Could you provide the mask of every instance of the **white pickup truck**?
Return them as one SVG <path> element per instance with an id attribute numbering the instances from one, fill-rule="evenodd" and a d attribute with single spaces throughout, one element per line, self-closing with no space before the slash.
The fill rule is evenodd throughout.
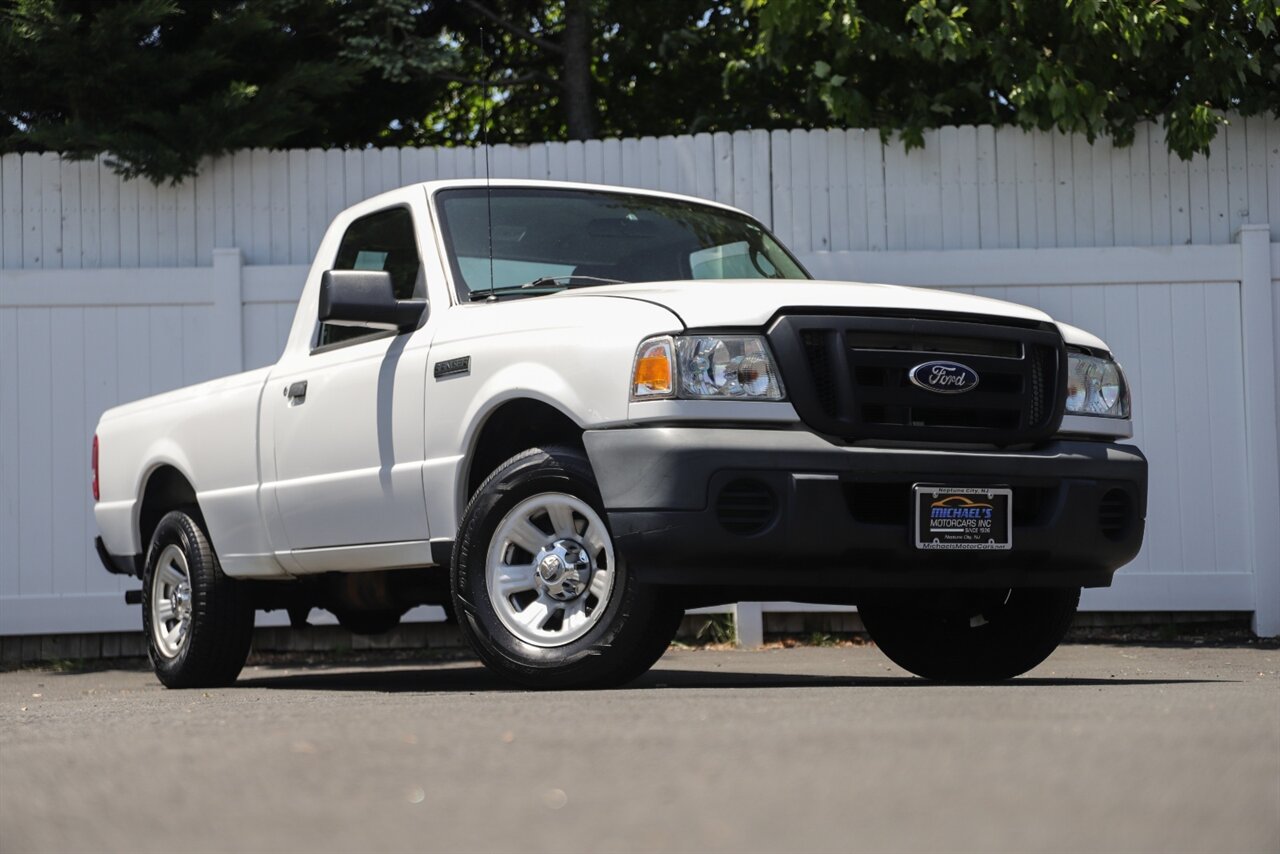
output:
<path id="1" fill-rule="evenodd" d="M 1105 586 L 1142 545 L 1148 466 L 1131 437 L 1129 388 L 1103 341 L 1030 308 L 953 292 L 814 280 L 759 221 L 724 205 L 659 192 L 535 181 L 441 181 L 404 187 L 358 204 L 337 217 L 319 247 L 279 363 L 114 408 L 102 415 L 93 444 L 98 551 L 107 569 L 140 577 L 142 617 L 155 672 L 171 688 L 229 683 L 244 666 L 257 609 L 287 609 L 297 625 L 317 606 L 355 632 L 385 632 L 416 604 L 443 604 L 484 663 L 530 688 L 618 685 L 644 672 L 664 653 L 686 608 L 745 599 L 857 604 L 869 634 L 892 660 L 924 678 L 995 681 L 1019 675 L 1045 659 L 1065 636 L 1084 586 Z"/>

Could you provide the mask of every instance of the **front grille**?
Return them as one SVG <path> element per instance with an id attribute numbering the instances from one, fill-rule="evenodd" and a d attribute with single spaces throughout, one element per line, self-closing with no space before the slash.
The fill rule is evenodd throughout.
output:
<path id="1" fill-rule="evenodd" d="M 1060 390 L 1065 382 L 1066 357 L 1061 336 L 1051 324 L 962 316 L 840 316 L 793 314 L 778 319 L 768 333 L 798 413 L 814 430 L 848 439 L 892 439 L 943 442 L 974 442 L 1004 445 L 1038 441 L 1054 433 L 1063 416 Z M 940 394 L 914 385 L 908 376 L 914 367 L 928 361 L 954 361 L 969 367 L 980 376 L 977 386 L 964 394 Z"/>
<path id="2" fill-rule="evenodd" d="M 827 415 L 832 416 L 836 415 L 836 391 L 832 375 L 831 360 L 827 352 L 830 337 L 820 330 L 803 330 L 801 334 L 806 358 L 809 368 L 815 394 L 822 410 Z"/>

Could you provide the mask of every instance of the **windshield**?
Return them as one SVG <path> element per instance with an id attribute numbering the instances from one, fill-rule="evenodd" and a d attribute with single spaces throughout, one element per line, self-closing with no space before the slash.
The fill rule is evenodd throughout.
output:
<path id="1" fill-rule="evenodd" d="M 570 288 L 598 286 L 612 283 L 710 279 L 809 279 L 800 264 L 760 225 L 743 214 L 689 202 L 621 192 L 539 188 L 496 187 L 489 190 L 477 187 L 441 191 L 435 195 L 444 243 L 460 298 L 467 301 L 494 291 L 499 296 L 536 295 Z M 492 263 L 490 257 L 490 220 L 492 224 Z"/>

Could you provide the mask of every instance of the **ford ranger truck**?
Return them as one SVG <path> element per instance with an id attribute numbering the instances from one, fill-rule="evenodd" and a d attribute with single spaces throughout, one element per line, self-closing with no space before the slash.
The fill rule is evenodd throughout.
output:
<path id="1" fill-rule="evenodd" d="M 98 551 L 107 569 L 141 578 L 142 621 L 155 673 L 170 688 L 230 684 L 244 666 L 257 610 L 285 609 L 299 627 L 313 608 L 327 609 L 353 633 L 384 633 L 416 604 L 444 605 L 482 661 L 512 682 L 535 688 L 621 685 L 644 672 L 665 652 L 686 608 L 750 599 L 855 604 L 874 642 L 902 668 L 932 680 L 992 681 L 1015 677 L 1045 660 L 1069 630 L 1082 588 L 1104 586 L 1140 549 L 1145 525 L 1147 461 L 1131 444 L 1130 389 L 1104 342 L 1032 308 L 955 292 L 814 279 L 764 225 L 735 208 L 665 193 L 581 184 L 506 181 L 436 181 L 404 187 L 357 204 L 337 217 L 320 244 L 278 363 L 113 408 L 102 415 L 93 441 Z"/>

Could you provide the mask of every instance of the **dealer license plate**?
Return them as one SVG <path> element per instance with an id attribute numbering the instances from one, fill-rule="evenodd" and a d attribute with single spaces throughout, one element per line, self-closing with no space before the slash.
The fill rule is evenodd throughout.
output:
<path id="1" fill-rule="evenodd" d="M 915 484 L 913 488 L 915 545 L 918 549 L 939 550 L 1006 550 L 1012 547 L 1011 505 L 1013 492 L 1010 488 L 956 487 L 927 484 Z"/>

